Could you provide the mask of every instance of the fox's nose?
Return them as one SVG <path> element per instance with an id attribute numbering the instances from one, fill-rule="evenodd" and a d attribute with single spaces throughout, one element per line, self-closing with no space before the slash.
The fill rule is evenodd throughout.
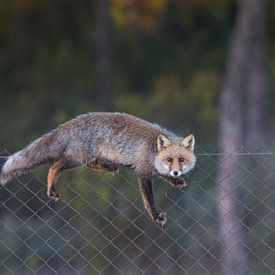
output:
<path id="1" fill-rule="evenodd" d="M 173 171 L 174 176 L 177 176 L 178 175 L 178 171 Z"/>

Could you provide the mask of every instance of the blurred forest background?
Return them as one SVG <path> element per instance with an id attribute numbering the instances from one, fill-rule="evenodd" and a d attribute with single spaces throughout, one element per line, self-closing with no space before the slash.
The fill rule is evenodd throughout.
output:
<path id="1" fill-rule="evenodd" d="M 197 136 L 197 143 L 210 151 L 216 147 L 219 112 L 218 102 L 229 44 L 237 8 L 237 1 L 219 0 L 172 1 L 164 0 L 143 1 L 139 0 L 111 0 L 107 12 L 109 16 L 107 22 L 102 14 L 102 1 L 76 1 L 14 0 L 0 0 L 0 118 L 1 130 L 0 141 L 1 147 L 13 152 L 58 124 L 76 115 L 90 111 L 110 110 L 128 112 L 159 123 L 181 134 L 192 132 Z M 273 1 L 268 12 L 268 64 L 274 83 L 275 65 L 275 27 L 275 10 Z M 275 96 L 274 85 L 270 85 L 268 92 L 268 130 L 271 136 L 275 123 Z"/>
<path id="2" fill-rule="evenodd" d="M 247 0 L 194 0 L 190 1 L 172 0 L 82 0 L 78 1 L 66 0 L 0 0 L 0 151 L 5 149 L 13 153 L 66 120 L 83 113 L 93 111 L 116 111 L 130 113 L 166 127 L 181 135 L 193 133 L 196 138 L 198 153 L 232 152 L 243 145 L 244 151 L 274 150 L 275 110 L 275 1 Z M 62 271 L 69 274 L 81 269 L 89 274 L 95 274 L 110 265 L 109 273 L 114 274 L 126 260 L 120 259 L 120 265 L 104 259 L 106 243 L 115 230 L 121 229 L 122 234 L 117 236 L 118 243 L 122 243 L 126 234 L 130 239 L 134 239 L 136 225 L 144 230 L 152 224 L 143 214 L 140 222 L 135 208 L 143 210 L 135 184 L 131 187 L 120 182 L 135 181 L 133 175 L 125 171 L 125 178 L 111 178 L 108 174 L 99 177 L 91 172 L 84 172 L 80 169 L 61 177 L 60 187 L 64 201 L 54 205 L 46 199 L 45 185 L 45 169 L 36 173 L 38 178 L 24 177 L 29 187 L 24 189 L 11 185 L 1 192 L 1 222 L 10 223 L 12 229 L 0 231 L 0 239 L 3 245 L 0 249 L 1 273 L 5 274 L 12 270 L 23 272 L 38 270 L 45 272 Z M 177 245 L 168 257 L 159 258 L 163 264 L 175 259 L 176 265 L 170 271 L 172 275 L 179 271 L 177 264 L 190 274 L 222 274 L 219 260 L 220 248 L 215 238 L 218 234 L 217 219 L 223 224 L 228 223 L 235 228 L 234 221 L 223 220 L 223 214 L 216 209 L 215 199 L 224 195 L 218 187 L 217 194 L 215 178 L 222 179 L 225 167 L 218 169 L 217 161 L 223 160 L 214 156 L 209 158 L 199 158 L 198 167 L 189 180 L 194 183 L 185 196 L 169 195 L 170 189 L 157 190 L 161 207 L 170 209 L 171 225 L 166 236 L 174 236 Z M 252 157 L 252 163 L 246 160 L 242 162 L 242 185 L 240 189 L 228 182 L 234 198 L 253 190 L 246 198 L 240 210 L 247 235 L 244 241 L 247 254 L 244 258 L 243 247 L 231 252 L 248 262 L 239 271 L 229 259 L 226 265 L 232 267 L 236 274 L 244 274 L 254 271 L 258 274 L 268 274 L 275 265 L 274 260 L 269 258 L 275 238 L 271 225 L 254 227 L 262 218 L 259 213 L 274 216 L 274 200 L 266 197 L 270 190 L 274 199 L 274 173 L 269 174 L 273 161 L 263 159 L 264 167 L 254 163 L 256 157 Z M 157 274 L 161 264 L 152 264 L 146 255 L 132 247 L 132 251 L 118 250 L 127 254 L 136 265 L 130 265 L 129 274 L 139 274 L 136 257 L 142 254 L 142 266 L 147 261 L 148 272 Z M 147 236 L 163 236 L 163 232 L 155 229 L 154 234 L 146 233 L 136 245 L 140 248 L 152 245 Z M 99 244 L 90 243 L 88 248 L 77 247 L 84 235 L 90 240 L 97 236 L 103 242 Z M 205 265 L 200 261 L 205 253 L 199 240 L 202 231 L 205 237 L 203 247 L 208 247 L 211 251 Z M 117 226 L 108 228 L 101 239 L 100 229 L 106 228 L 106 221 L 115 216 L 111 221 Z M 27 248 L 12 252 L 26 237 L 30 241 Z M 265 175 L 267 186 L 259 185 L 253 170 L 258 176 Z M 112 183 L 96 187 L 86 183 L 91 181 Z M 63 233 L 64 226 L 67 230 L 78 228 L 72 237 Z M 106 253 L 108 259 L 113 259 L 117 254 L 110 248 Z M 55 238 L 44 237 L 46 230 L 53 230 Z M 53 262 L 49 261 L 52 250 L 60 259 Z M 122 202 L 116 201 L 113 196 L 126 194 Z M 184 210 L 189 211 L 182 221 L 172 214 L 184 215 Z M 267 250 L 264 264 L 260 255 L 263 249 Z M 76 217 L 67 229 L 67 217 Z M 98 212 L 104 216 L 103 220 L 94 220 Z M 187 245 L 191 249 L 178 261 Z M 232 167 L 240 167 L 240 159 L 236 159 Z M 26 202 L 17 214 L 18 202 Z M 263 242 L 267 247 L 262 248 L 261 240 L 266 236 L 270 236 Z M 226 140 L 226 136 L 234 140 L 231 145 Z M 178 208 L 171 210 L 175 199 Z M 53 243 L 58 243 L 64 251 L 55 247 Z M 85 215 L 85 221 L 74 213 Z M 136 216 L 133 227 L 127 227 Z M 236 236 L 241 238 L 238 224 Z M 170 248 L 174 242 L 164 241 Z M 34 231 L 30 235 L 26 233 L 31 227 Z M 135 207 L 129 207 L 129 202 L 135 202 Z M 156 252 L 149 250 L 153 259 Z M 89 262 L 98 255 L 102 258 Z M 124 215 L 120 216 L 116 210 L 121 210 Z M 33 233 L 44 227 L 43 232 Z M 125 233 L 124 228 L 128 228 L 130 233 Z M 41 202 L 48 203 L 46 209 Z M 254 209 L 255 202 L 260 208 Z M 160 192 L 166 196 L 160 198 Z"/>

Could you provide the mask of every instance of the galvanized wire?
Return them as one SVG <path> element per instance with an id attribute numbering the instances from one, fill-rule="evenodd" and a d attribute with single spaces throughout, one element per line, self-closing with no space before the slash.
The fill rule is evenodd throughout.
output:
<path id="1" fill-rule="evenodd" d="M 61 176 L 57 188 L 61 193 L 61 199 L 56 203 L 46 198 L 45 169 L 17 178 L 0 189 L 0 274 L 192 274 L 221 274 L 222 266 L 221 252 L 222 246 L 219 234 L 220 225 L 217 214 L 216 187 L 216 170 L 222 162 L 236 154 L 241 156 L 239 165 L 242 176 L 238 179 L 239 191 L 235 199 L 238 203 L 239 214 L 238 218 L 242 229 L 242 244 L 246 253 L 245 270 L 246 274 L 272 274 L 275 269 L 275 173 L 273 152 L 263 148 L 253 152 L 249 152 L 243 148 L 232 153 L 227 153 L 217 149 L 210 154 L 199 148 L 196 153 L 198 160 L 196 168 L 185 178 L 189 185 L 183 190 L 173 189 L 160 180 L 155 181 L 156 205 L 167 213 L 167 224 L 163 227 L 152 222 L 143 207 L 134 174 L 125 169 L 114 177 L 107 173 L 98 173 L 85 169 L 76 169 Z M 6 150 L 2 155 L 8 156 Z"/>

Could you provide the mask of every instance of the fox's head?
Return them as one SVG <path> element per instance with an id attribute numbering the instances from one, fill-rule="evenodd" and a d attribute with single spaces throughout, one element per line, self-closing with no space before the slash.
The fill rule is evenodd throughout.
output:
<path id="1" fill-rule="evenodd" d="M 170 139 L 166 136 L 162 134 L 160 134 L 157 139 L 157 144 L 158 154 L 155 156 L 154 165 L 159 174 L 167 176 L 175 177 L 176 178 L 181 176 L 185 174 L 191 170 L 195 166 L 196 158 L 193 152 L 194 151 L 195 139 L 193 135 L 190 135 L 175 142 Z"/>

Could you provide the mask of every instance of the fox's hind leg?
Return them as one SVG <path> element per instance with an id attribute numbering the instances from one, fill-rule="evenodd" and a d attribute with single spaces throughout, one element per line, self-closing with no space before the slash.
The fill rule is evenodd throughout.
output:
<path id="1" fill-rule="evenodd" d="M 86 164 L 88 168 L 98 171 L 105 171 L 115 173 L 113 172 L 118 172 L 119 169 L 117 164 L 104 162 L 105 161 L 99 161 L 95 159 L 94 161 L 87 161 Z"/>
<path id="2" fill-rule="evenodd" d="M 47 193 L 48 197 L 54 199 L 52 200 L 56 201 L 60 198 L 60 194 L 55 190 L 55 185 L 57 181 L 58 177 L 62 171 L 66 169 L 70 169 L 79 166 L 81 163 L 78 161 L 76 161 L 70 160 L 64 157 L 59 160 L 52 165 L 49 170 L 47 182 L 48 183 L 47 188 Z"/>

